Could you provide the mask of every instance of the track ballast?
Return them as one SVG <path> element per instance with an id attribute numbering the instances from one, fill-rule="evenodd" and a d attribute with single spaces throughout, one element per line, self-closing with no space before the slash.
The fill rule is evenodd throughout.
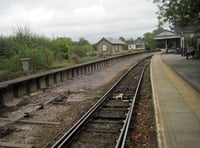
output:
<path id="1" fill-rule="evenodd" d="M 61 147 L 59 148 L 72 147 L 82 148 L 89 147 L 124 147 L 126 144 L 126 138 L 131 118 L 134 106 L 135 101 L 143 74 L 148 61 L 147 59 L 131 67 L 113 86 L 83 117 L 52 146 L 54 148 Z"/>

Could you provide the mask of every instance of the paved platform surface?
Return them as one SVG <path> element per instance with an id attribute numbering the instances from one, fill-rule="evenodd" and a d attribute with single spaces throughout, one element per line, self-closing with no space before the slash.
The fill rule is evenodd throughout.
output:
<path id="1" fill-rule="evenodd" d="M 200 148 L 200 93 L 198 90 L 200 87 L 200 60 L 186 60 L 186 58 L 179 55 L 171 54 L 165 54 L 161 55 L 159 54 L 153 56 L 151 62 L 151 76 L 156 117 L 157 129 L 158 139 L 158 143 L 160 148 Z"/>
<path id="2" fill-rule="evenodd" d="M 186 60 L 186 57 L 180 55 L 174 54 L 164 54 L 163 53 L 162 58 L 167 65 L 180 76 L 186 81 L 198 92 L 200 92 L 200 59 L 192 59 Z"/>

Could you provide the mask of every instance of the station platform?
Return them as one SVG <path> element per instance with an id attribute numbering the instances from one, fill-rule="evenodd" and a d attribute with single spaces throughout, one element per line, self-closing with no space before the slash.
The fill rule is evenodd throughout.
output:
<path id="1" fill-rule="evenodd" d="M 176 54 L 157 54 L 152 57 L 151 64 L 151 77 L 154 103 L 157 131 L 158 142 L 159 148 L 200 148 L 200 85 L 200 59 L 194 59 L 186 60 L 186 58 Z"/>

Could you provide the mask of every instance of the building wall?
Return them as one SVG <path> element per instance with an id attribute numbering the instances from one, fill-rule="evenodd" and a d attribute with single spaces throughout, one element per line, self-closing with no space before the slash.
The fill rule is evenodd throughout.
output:
<path id="1" fill-rule="evenodd" d="M 123 45 L 119 45 L 115 44 L 117 45 L 111 45 L 112 49 L 112 53 L 110 54 L 116 54 L 121 53 L 123 47 L 121 46 Z"/>
<path id="2" fill-rule="evenodd" d="M 120 53 L 122 50 L 122 45 L 113 45 L 105 40 L 103 40 L 97 44 L 97 50 L 99 55 L 103 54 L 104 55 L 112 55 Z"/>
<path id="3" fill-rule="evenodd" d="M 144 43 L 139 43 L 135 45 L 135 48 L 138 49 L 145 49 L 145 47 Z"/>
<path id="4" fill-rule="evenodd" d="M 128 50 L 136 49 L 135 44 L 129 44 L 128 46 Z"/>

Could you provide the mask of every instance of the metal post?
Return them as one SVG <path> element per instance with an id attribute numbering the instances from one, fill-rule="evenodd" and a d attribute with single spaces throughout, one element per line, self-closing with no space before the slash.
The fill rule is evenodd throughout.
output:
<path id="1" fill-rule="evenodd" d="M 181 55 L 184 56 L 185 54 L 185 49 L 184 36 L 183 32 L 182 31 L 181 40 Z"/>

